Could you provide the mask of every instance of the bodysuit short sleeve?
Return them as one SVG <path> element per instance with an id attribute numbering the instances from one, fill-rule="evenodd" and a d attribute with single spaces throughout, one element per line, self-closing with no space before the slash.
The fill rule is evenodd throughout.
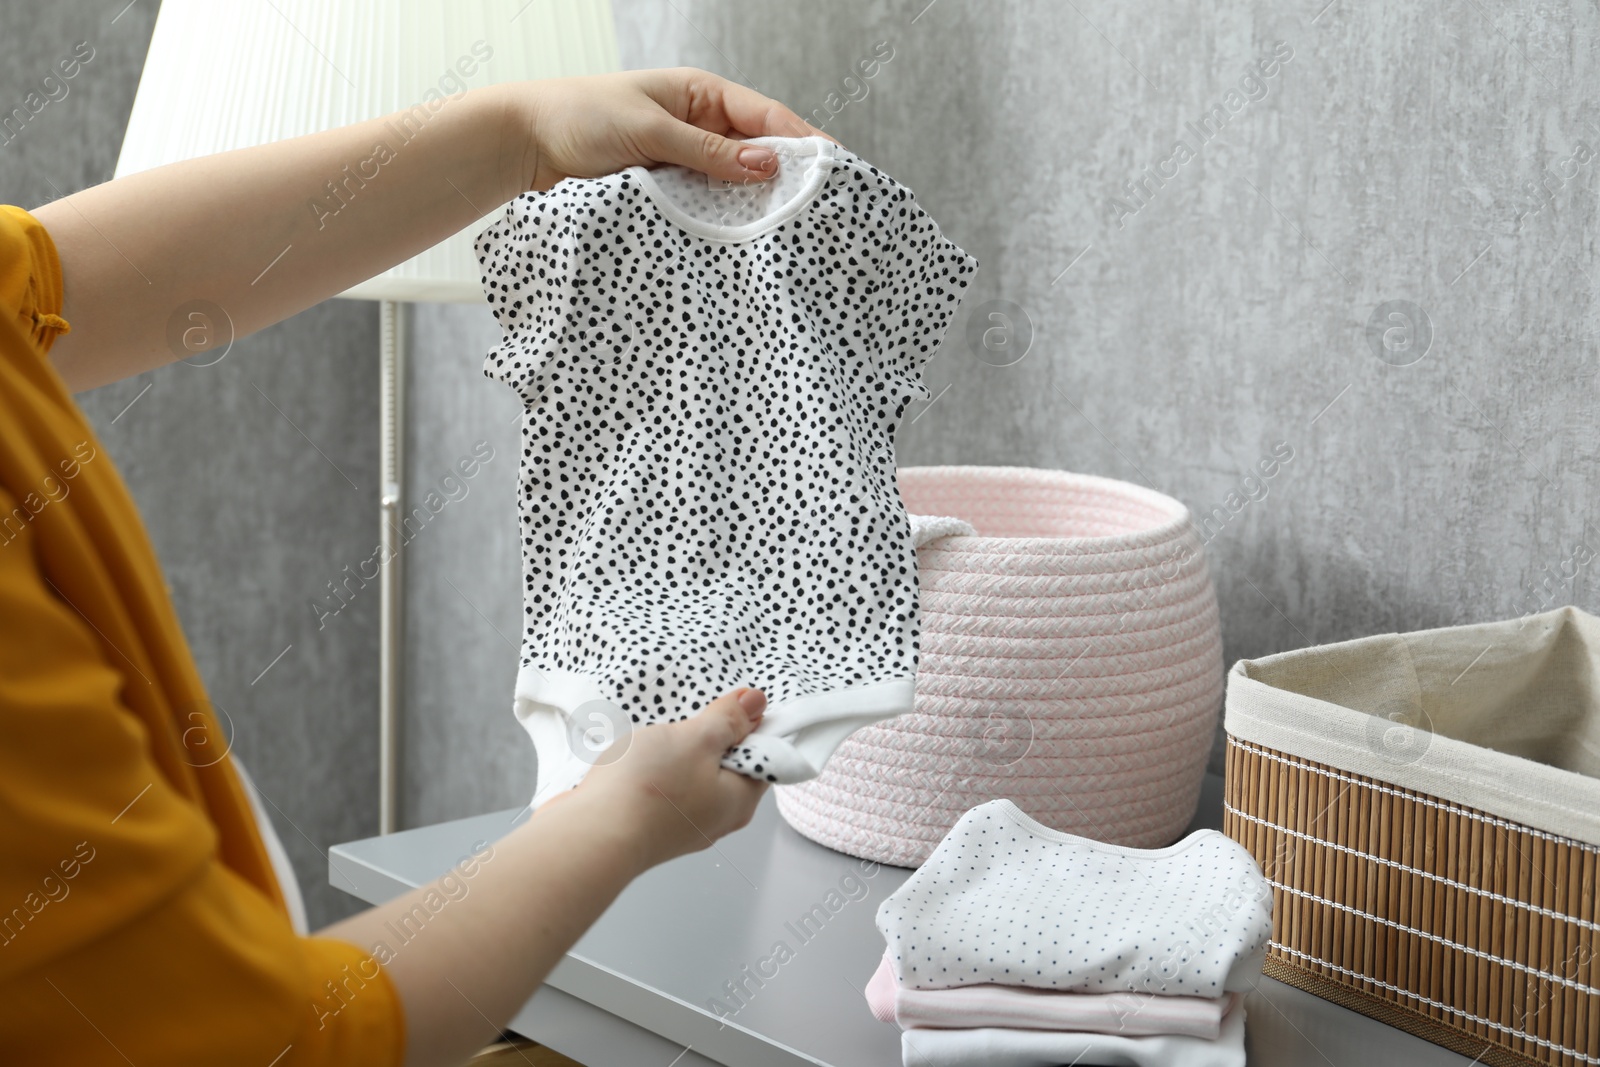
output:
<path id="1" fill-rule="evenodd" d="M 544 400 L 543 381 L 553 361 L 578 350 L 569 333 L 591 317 L 586 306 L 585 281 L 574 237 L 576 223 L 551 201 L 524 195 L 525 211 L 508 211 L 480 234 L 475 245 L 485 290 L 493 314 L 503 333 L 501 343 L 486 356 L 484 374 L 515 389 L 526 405 L 537 406 Z"/>
<path id="2" fill-rule="evenodd" d="M 943 235 L 937 223 L 906 189 L 902 201 L 890 210 L 900 217 L 897 225 L 887 228 L 875 254 L 881 286 L 879 312 L 885 331 L 878 359 L 885 373 L 911 388 L 914 399 L 931 400 L 933 395 L 922 378 L 925 365 L 937 352 L 958 309 L 965 290 L 977 266 L 977 260 Z"/>

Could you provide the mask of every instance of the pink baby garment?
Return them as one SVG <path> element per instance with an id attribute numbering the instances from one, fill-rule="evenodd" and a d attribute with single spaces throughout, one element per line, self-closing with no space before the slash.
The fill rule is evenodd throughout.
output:
<path id="1" fill-rule="evenodd" d="M 870 1010 L 878 1020 L 897 1024 L 901 1029 L 926 1028 L 962 1029 L 992 1027 L 1093 1032 L 1134 1036 L 1165 1034 L 1216 1040 L 1224 1017 L 1241 996 L 1234 992 L 1218 998 L 1166 996 L 1137 992 L 1101 994 L 1065 993 L 990 984 L 935 990 L 906 989 L 898 986 L 887 951 L 865 991 Z"/>

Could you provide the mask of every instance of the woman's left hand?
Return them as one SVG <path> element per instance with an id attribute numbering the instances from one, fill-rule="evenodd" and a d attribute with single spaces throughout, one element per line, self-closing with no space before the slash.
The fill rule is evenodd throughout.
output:
<path id="1" fill-rule="evenodd" d="M 566 177 L 597 177 L 632 165 L 679 164 L 728 181 L 762 181 L 775 175 L 778 161 L 773 151 L 740 143 L 743 138 L 771 135 L 796 137 L 823 134 L 782 104 L 714 74 L 694 68 L 673 68 L 547 80 L 504 88 L 523 93 L 514 109 L 527 127 L 529 156 L 523 167 L 529 189 L 544 191 Z"/>

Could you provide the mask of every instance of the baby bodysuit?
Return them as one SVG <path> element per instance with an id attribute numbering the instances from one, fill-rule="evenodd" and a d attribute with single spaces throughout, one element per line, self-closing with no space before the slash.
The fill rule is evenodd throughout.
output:
<path id="1" fill-rule="evenodd" d="M 638 727 L 685 718 L 731 688 L 764 689 L 769 706 L 759 730 L 725 756 L 724 766 L 766 781 L 789 783 L 814 777 L 839 742 L 855 729 L 912 710 L 919 635 L 915 548 L 895 477 L 893 439 L 909 399 L 932 397 L 920 375 L 949 327 L 977 261 L 947 239 L 905 186 L 825 137 L 760 139 L 780 157 L 777 175 L 766 182 L 727 183 L 683 167 L 633 168 L 517 197 L 476 242 L 486 293 L 504 338 L 485 360 L 485 374 L 514 388 L 523 401 L 520 513 L 525 621 L 514 705 L 538 752 L 536 806 L 579 781 L 598 754 Z"/>
<path id="2" fill-rule="evenodd" d="M 1053 830 L 1031 818 L 1007 798 L 974 806 L 960 818 L 921 867 L 878 907 L 877 917 L 899 985 L 911 989 L 943 989 L 989 983 L 1081 993 L 1137 992 L 1213 998 L 1249 990 L 1262 967 L 1271 933 L 1271 887 L 1248 850 L 1217 830 L 1199 830 L 1167 848 L 1146 850 L 1121 847 Z"/>

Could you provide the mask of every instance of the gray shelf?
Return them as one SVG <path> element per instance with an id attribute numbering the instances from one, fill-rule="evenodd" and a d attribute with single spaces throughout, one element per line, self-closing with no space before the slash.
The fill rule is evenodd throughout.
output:
<path id="1" fill-rule="evenodd" d="M 661 865 L 637 879 L 572 949 L 509 1027 L 584 1063 L 657 1064 L 661 1067 L 800 1067 L 896 1067 L 900 1062 L 899 1030 L 872 1018 L 862 992 L 884 949 L 874 921 L 877 905 L 910 875 L 906 869 L 872 866 L 815 844 L 784 824 L 769 792 L 750 825 L 706 850 Z M 1264 977 L 1246 999 L 1248 1061 L 1253 1065 L 1331 1064 L 1335 1067 L 1465 1067 L 1473 1061 Z M 330 884 L 370 903 L 383 902 L 441 875 L 480 840 L 498 840 L 524 813 L 505 811 L 339 845 L 329 851 Z M 1220 826 L 1221 781 L 1209 776 L 1194 826 Z M 742 1005 L 727 993 L 728 982 L 744 983 Z M 780 940 L 790 951 L 785 963 L 770 961 Z M 720 1017 L 714 999 L 736 1011 Z"/>

